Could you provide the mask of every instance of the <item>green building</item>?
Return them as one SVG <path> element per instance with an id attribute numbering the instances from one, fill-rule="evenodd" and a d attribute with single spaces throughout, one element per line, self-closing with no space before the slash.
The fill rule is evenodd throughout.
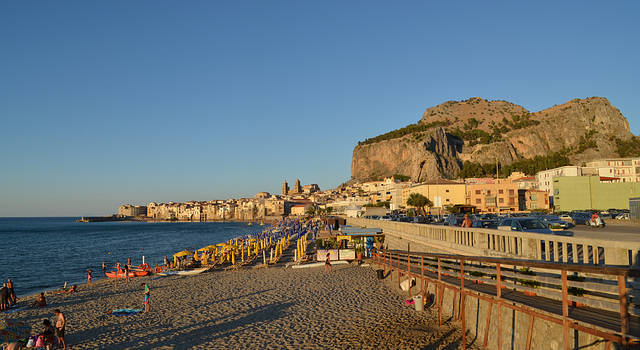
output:
<path id="1" fill-rule="evenodd" d="M 556 177 L 553 181 L 554 206 L 556 211 L 586 210 L 629 209 L 629 198 L 640 196 L 640 183 L 636 182 L 619 182 L 601 181 L 601 176 L 578 176 L 574 177 Z"/>

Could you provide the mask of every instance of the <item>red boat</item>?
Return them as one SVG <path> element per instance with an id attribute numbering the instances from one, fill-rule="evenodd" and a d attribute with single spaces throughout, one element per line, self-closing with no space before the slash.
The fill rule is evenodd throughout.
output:
<path id="1" fill-rule="evenodd" d="M 124 278 L 125 276 L 124 269 L 121 269 L 119 273 L 116 276 L 116 271 L 112 271 L 108 272 L 105 273 L 107 277 L 112 278 Z M 149 274 L 149 272 L 147 271 L 130 271 L 128 275 L 129 278 L 134 277 L 145 276 Z"/>

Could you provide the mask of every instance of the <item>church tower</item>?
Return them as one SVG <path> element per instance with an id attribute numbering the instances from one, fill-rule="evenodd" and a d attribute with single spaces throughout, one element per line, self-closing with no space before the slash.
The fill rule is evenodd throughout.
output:
<path id="1" fill-rule="evenodd" d="M 282 195 L 284 196 L 288 195 L 289 191 L 289 187 L 286 180 L 285 180 L 282 187 Z"/>
<path id="2" fill-rule="evenodd" d="M 303 192 L 302 189 L 299 179 L 297 179 L 294 185 L 293 192 L 296 193 L 301 193 Z"/>

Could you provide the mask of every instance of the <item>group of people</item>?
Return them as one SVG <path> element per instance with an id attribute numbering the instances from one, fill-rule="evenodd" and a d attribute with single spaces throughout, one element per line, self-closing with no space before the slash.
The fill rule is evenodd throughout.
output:
<path id="1" fill-rule="evenodd" d="M 5 310 L 17 303 L 17 299 L 16 295 L 14 291 L 14 285 L 10 278 L 8 282 L 3 284 L 3 285 L 0 289 L 0 310 Z"/>
<path id="2" fill-rule="evenodd" d="M 54 313 L 57 318 L 55 329 L 48 319 L 43 320 L 44 329 L 39 335 L 41 339 L 40 344 L 36 344 L 47 349 L 56 344 L 56 338 L 58 344 L 64 349 L 66 349 L 66 341 L 64 337 L 65 333 L 66 324 L 66 320 L 65 316 L 60 309 L 55 309 Z"/>

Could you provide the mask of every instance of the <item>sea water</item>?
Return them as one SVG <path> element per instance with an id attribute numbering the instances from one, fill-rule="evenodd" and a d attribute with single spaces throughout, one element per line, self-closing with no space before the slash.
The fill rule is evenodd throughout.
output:
<path id="1" fill-rule="evenodd" d="M 134 266 L 142 265 L 142 259 L 151 266 L 162 264 L 165 256 L 172 260 L 175 253 L 185 249 L 192 250 L 257 233 L 266 227 L 237 222 L 114 222 L 76 223 L 77 218 L 0 218 L 0 283 L 5 283 L 9 278 L 15 283 L 15 291 L 18 297 L 35 294 L 40 292 L 77 284 L 84 284 L 87 280 L 87 269 L 92 270 L 94 280 L 104 277 L 101 266 L 104 260 L 107 265 L 107 272 L 114 269 L 116 262 L 126 263 L 130 257 Z"/>

